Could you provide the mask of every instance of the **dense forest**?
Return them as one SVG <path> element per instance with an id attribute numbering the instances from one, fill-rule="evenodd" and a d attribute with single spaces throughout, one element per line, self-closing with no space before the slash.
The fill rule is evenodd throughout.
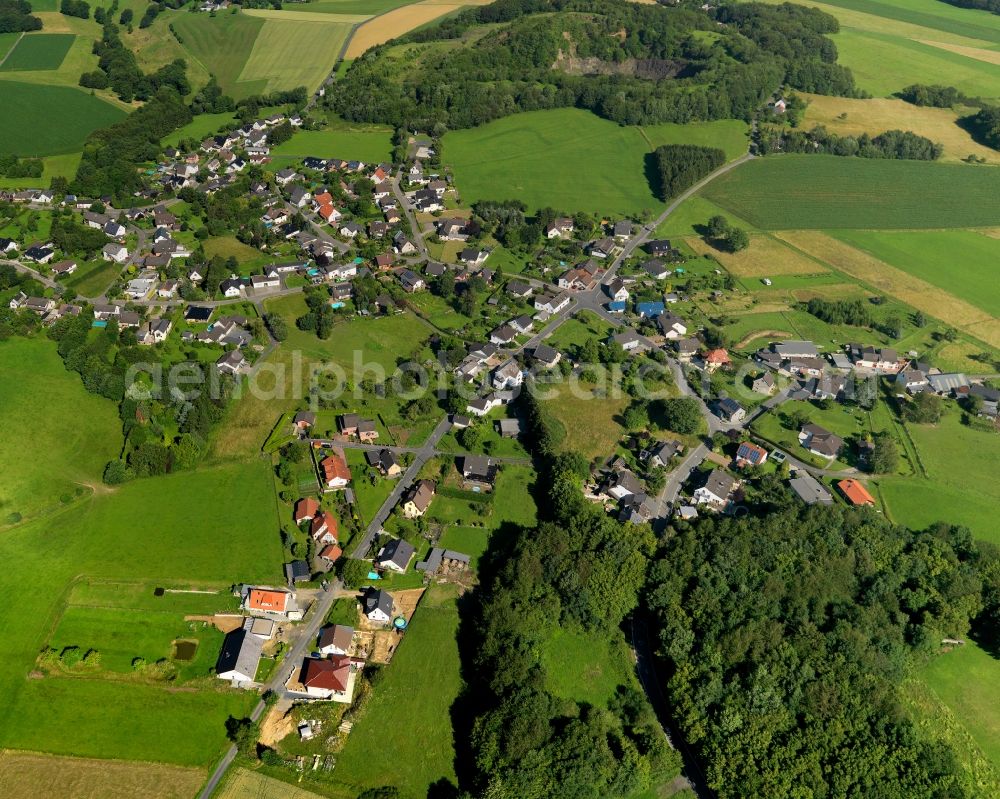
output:
<path id="1" fill-rule="evenodd" d="M 655 149 L 653 155 L 656 166 L 657 185 L 653 187 L 656 194 L 664 201 L 676 197 L 725 163 L 725 154 L 721 149 L 704 147 L 693 145 L 663 145 Z"/>
<path id="2" fill-rule="evenodd" d="M 401 40 L 419 44 L 402 54 L 389 45 L 374 49 L 355 61 L 328 102 L 346 118 L 435 131 L 471 127 L 522 111 L 577 106 L 624 125 L 749 117 L 783 84 L 807 91 L 843 95 L 857 94 L 850 71 L 836 64 L 837 51 L 827 34 L 838 31 L 836 18 L 817 10 L 790 5 L 732 4 L 707 12 L 688 6 L 641 5 L 617 0 L 500 0 L 488 6 L 470 9 L 434 27 L 409 34 Z M 462 36 L 463 46 L 450 46 Z"/>
<path id="3" fill-rule="evenodd" d="M 705 519 L 679 530 L 652 567 L 647 603 L 659 627 L 661 652 L 668 669 L 667 691 L 686 739 L 697 751 L 710 784 L 721 799 L 746 799 L 796 796 L 960 799 L 970 795 L 961 784 L 954 755 L 947 746 L 925 740 L 900 708 L 899 686 L 916 659 L 938 653 L 943 638 L 964 638 L 976 616 L 995 625 L 1000 584 L 996 549 L 974 543 L 967 529 L 940 525 L 919 533 L 895 526 L 878 513 L 834 507 L 799 507 L 757 517 Z"/>
<path id="4" fill-rule="evenodd" d="M 949 4 L 962 8 L 980 10 L 985 10 L 996 14 L 1000 14 L 1000 0 L 941 0 Z"/>

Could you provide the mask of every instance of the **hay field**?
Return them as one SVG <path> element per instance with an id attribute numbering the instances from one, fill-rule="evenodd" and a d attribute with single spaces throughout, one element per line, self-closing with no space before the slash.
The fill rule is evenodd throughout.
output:
<path id="1" fill-rule="evenodd" d="M 290 784 L 244 768 L 237 768 L 231 772 L 230 776 L 215 795 L 217 799 L 319 799 L 318 795 L 304 790 Z"/>
<path id="2" fill-rule="evenodd" d="M 360 56 L 369 49 L 398 37 L 414 29 L 466 6 L 487 5 L 492 0 L 467 0 L 457 3 L 452 3 L 440 0 L 424 0 L 420 2 L 395 9 L 370 20 L 359 27 L 352 38 L 344 57 L 350 59 Z"/>
<path id="3" fill-rule="evenodd" d="M 871 99 L 854 99 L 813 95 L 803 95 L 809 102 L 802 125 L 806 129 L 819 125 L 838 135 L 878 134 L 891 129 L 909 130 L 944 145 L 943 161 L 958 161 L 973 153 L 995 164 L 1000 158 L 997 151 L 976 143 L 969 134 L 957 124 L 958 118 L 966 114 L 945 108 L 918 107 L 898 99 L 877 98 Z M 995 56 L 1000 60 L 1000 52 L 990 51 Z"/>
<path id="4" fill-rule="evenodd" d="M 731 273 L 740 277 L 771 277 L 777 275 L 798 275 L 822 273 L 828 271 L 818 263 L 769 236 L 759 235 L 752 235 L 750 239 L 750 247 L 738 253 L 728 253 L 716 249 L 699 237 L 684 238 L 684 242 L 699 255 L 710 255 L 722 264 Z"/>
<path id="5" fill-rule="evenodd" d="M 317 89 L 333 68 L 355 23 L 331 21 L 335 16 L 327 14 L 309 14 L 305 12 L 272 12 L 282 17 L 267 16 L 238 78 L 242 82 L 266 81 L 266 92 L 291 89 L 304 85 L 311 92 Z M 295 19 L 286 19 L 285 14 L 296 14 Z"/>
<path id="6" fill-rule="evenodd" d="M 927 282 L 889 265 L 820 231 L 787 231 L 777 234 L 778 238 L 829 264 L 835 268 L 875 287 L 880 291 L 892 296 L 926 313 L 995 347 L 1000 347 L 1000 321 L 991 315 Z"/>
<path id="7" fill-rule="evenodd" d="M 6 750 L 0 753 L 0 781 L 5 799 L 35 799 L 40 796 L 59 797 L 63 799 L 187 799 L 196 794 L 207 774 L 204 769 L 172 766 L 164 764 L 55 756 L 37 753 Z"/>

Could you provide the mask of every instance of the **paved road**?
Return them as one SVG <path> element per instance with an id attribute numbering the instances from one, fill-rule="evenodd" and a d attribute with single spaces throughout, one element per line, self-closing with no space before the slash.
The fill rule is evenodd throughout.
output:
<path id="1" fill-rule="evenodd" d="M 62 287 L 55 281 L 43 275 L 33 268 L 26 265 L 19 261 L 7 259 L 0 259 L 0 263 L 13 266 L 18 271 L 29 276 L 45 286 L 54 289 L 61 289 Z"/>
<path id="2" fill-rule="evenodd" d="M 399 480 L 392 491 L 373 518 L 360 542 L 354 549 L 350 557 L 364 559 L 372 543 L 384 523 L 405 492 L 414 481 L 425 463 L 436 455 L 436 445 L 451 427 L 450 419 L 446 416 L 440 421 L 424 444 L 416 450 L 414 460 Z"/>

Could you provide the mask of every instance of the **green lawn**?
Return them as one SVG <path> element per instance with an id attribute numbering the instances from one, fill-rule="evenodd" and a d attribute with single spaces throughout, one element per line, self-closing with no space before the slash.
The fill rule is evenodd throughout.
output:
<path id="1" fill-rule="evenodd" d="M 0 68 L 4 71 L 54 70 L 59 68 L 75 39 L 75 34 L 37 34 L 24 36 L 9 54 Z"/>
<path id="2" fill-rule="evenodd" d="M 787 156 L 758 158 L 713 181 L 704 191 L 704 197 L 763 229 L 817 229 L 964 228 L 1000 224 L 1000 168 L 912 161 L 878 160 L 815 155 Z"/>
<path id="3" fill-rule="evenodd" d="M 1000 283 L 994 283 L 996 266 L 1000 259 L 1000 240 L 974 231 L 958 230 L 896 232 L 874 231 L 837 231 L 837 238 L 973 304 L 995 317 L 1000 316 Z"/>
<path id="4" fill-rule="evenodd" d="M 27 518 L 49 509 L 57 509 L 63 500 L 72 499 L 83 486 L 99 485 L 105 463 L 118 455 L 121 444 L 121 424 L 112 403 L 85 391 L 78 374 L 67 371 L 57 353 L 54 343 L 42 338 L 30 339 L 12 338 L 0 344 L 0 413 L 6 432 L 0 439 L 0 527 L 18 515 Z M 29 451 L 42 456 L 30 456 Z"/>
<path id="5" fill-rule="evenodd" d="M 152 685 L 68 676 L 26 679 L 61 615 L 70 584 L 79 575 L 100 579 L 136 581 L 168 586 L 182 582 L 225 590 L 238 581 L 281 581 L 281 552 L 271 479 L 265 464 L 252 462 L 137 481 L 100 495 L 58 515 L 14 528 L 0 537 L 0 558 L 16 566 L 0 575 L 0 590 L 7 598 L 9 615 L 0 649 L 0 747 L 107 758 L 159 761 L 204 766 L 214 761 L 225 747 L 224 721 L 230 714 L 245 715 L 255 697 L 227 689 L 174 692 Z M 80 402 L 47 402 L 47 410 L 80 418 Z M 12 427 L 3 403 L 0 414 L 7 428 Z M 78 449 L 65 457 L 80 457 Z M 51 460 L 54 469 L 63 463 Z"/>
<path id="6" fill-rule="evenodd" d="M 39 156 L 71 152 L 79 149 L 88 135 L 95 129 L 109 126 L 125 116 L 124 112 L 112 105 L 79 89 L 63 86 L 50 86 L 4 80 L 1 85 L 4 103 L 4 124 L 0 126 L 0 154 L 12 153 L 21 156 Z M 60 124 L 52 124 L 56 117 Z"/>
<path id="7" fill-rule="evenodd" d="M 1000 460 L 1000 436 L 974 430 L 962 424 L 960 412 L 951 408 L 937 425 L 907 425 L 927 474 L 927 479 L 909 478 L 881 479 L 881 489 L 893 520 L 918 529 L 938 521 L 967 525 L 976 537 L 1000 544 L 1000 534 L 996 522 L 996 509 L 1000 503 L 1000 484 L 996 479 L 996 465 Z"/>
<path id="8" fill-rule="evenodd" d="M 176 146 L 182 141 L 189 138 L 200 141 L 224 128 L 229 128 L 237 124 L 236 119 L 233 113 L 218 113 L 216 114 L 202 114 L 197 116 L 189 123 L 163 139 L 163 146 Z"/>
<path id="9" fill-rule="evenodd" d="M 562 627 L 554 627 L 546 637 L 541 648 L 541 662 L 545 672 L 546 687 L 556 696 L 605 708 L 620 685 L 638 686 L 628 649 L 621 635 L 617 634 L 610 637 Z"/>
<path id="10" fill-rule="evenodd" d="M 655 235 L 659 237 L 680 237 L 700 235 L 700 231 L 711 217 L 718 215 L 724 216 L 732 224 L 750 230 L 754 229 L 747 222 L 724 210 L 700 195 L 695 195 L 683 202 L 656 230 Z"/>
<path id="11" fill-rule="evenodd" d="M 385 674 L 375 687 L 374 694 L 365 712 L 355 724 L 345 747 L 339 755 L 332 780 L 358 793 L 367 788 L 391 785 L 399 789 L 401 799 L 424 799 L 431 785 L 440 781 L 456 782 L 454 767 L 455 750 L 451 720 L 451 709 L 461 690 L 460 663 L 456 637 L 459 619 L 453 587 L 435 585 L 430 588 L 416 611 L 405 637 Z M 382 753 L 379 757 L 371 757 L 374 751 Z"/>
<path id="12" fill-rule="evenodd" d="M 359 123 L 348 123 L 333 117 L 326 129 L 311 131 L 299 131 L 288 141 L 274 148 L 270 154 L 276 158 L 288 157 L 299 160 L 307 156 L 326 158 L 338 157 L 347 160 L 360 160 L 368 162 L 378 162 L 387 161 L 391 158 L 392 144 L 391 140 L 392 130 L 386 127 Z"/>
<path id="13" fill-rule="evenodd" d="M 563 351 L 572 346 L 581 346 L 592 338 L 596 338 L 601 342 L 605 341 L 613 328 L 606 320 L 591 311 L 581 311 L 559 326 L 551 336 L 545 340 L 546 344 L 558 350 Z"/>
<path id="14" fill-rule="evenodd" d="M 689 142 L 723 147 L 731 159 L 745 150 L 745 124 L 734 121 L 653 126 L 646 128 L 620 126 L 577 108 L 515 114 L 473 129 L 450 132 L 443 138 L 442 160 L 453 167 L 457 186 L 466 205 L 484 199 L 520 199 L 531 209 L 549 205 L 567 212 L 580 210 L 603 213 L 636 214 L 662 207 L 646 180 L 644 159 L 657 145 L 669 142 Z"/>
<path id="15" fill-rule="evenodd" d="M 386 479 L 378 476 L 374 486 L 368 477 L 369 469 L 363 451 L 357 450 L 346 450 L 346 457 L 352 472 L 353 482 L 352 486 L 356 499 L 355 510 L 365 526 L 369 523 L 391 492 L 399 479 Z"/>
<path id="16" fill-rule="evenodd" d="M 62 281 L 67 287 L 71 288 L 84 297 L 93 298 L 99 296 L 108 289 L 118 276 L 122 269 L 121 265 L 108 261 L 101 260 L 80 264 L 74 273 Z"/>

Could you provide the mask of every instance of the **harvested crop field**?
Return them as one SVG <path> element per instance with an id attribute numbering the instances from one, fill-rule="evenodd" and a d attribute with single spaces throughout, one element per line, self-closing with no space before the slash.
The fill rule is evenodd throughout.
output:
<path id="1" fill-rule="evenodd" d="M 993 346 L 1000 346 L 1000 321 L 991 315 L 927 282 L 890 265 L 818 231 L 790 231 L 779 234 L 779 238 L 861 281 L 866 282 L 878 289 Z"/>
<path id="2" fill-rule="evenodd" d="M 960 117 L 972 113 L 975 109 L 967 109 L 960 112 L 949 108 L 918 107 L 896 98 L 856 99 L 815 95 L 803 95 L 809 104 L 801 125 L 805 130 L 820 124 L 830 132 L 840 135 L 878 134 L 890 130 L 909 130 L 944 145 L 942 160 L 955 162 L 973 154 L 994 163 L 998 161 L 997 151 L 977 143 L 957 122 Z M 999 59 L 1000 52 L 986 51 Z"/>
<path id="3" fill-rule="evenodd" d="M 35 799 L 40 796 L 57 797 L 68 799 L 186 799 L 196 794 L 206 775 L 203 769 L 172 766 L 164 764 L 55 756 L 31 752 L 4 751 L 0 753 L 0 781 L 5 799 Z"/>
<path id="4" fill-rule="evenodd" d="M 216 795 L 217 799 L 319 799 L 318 795 L 278 780 L 244 768 L 239 768 L 234 770 L 229 778 Z"/>
<path id="5" fill-rule="evenodd" d="M 289 90 L 304 85 L 311 92 L 317 88 L 332 70 L 355 23 L 334 21 L 333 15 L 297 12 L 294 19 L 267 17 L 238 79 L 242 82 L 266 81 L 266 92 Z M 279 12 L 283 15 L 291 12 Z"/>
<path id="6" fill-rule="evenodd" d="M 457 3 L 440 2 L 440 0 L 424 0 L 420 2 L 395 9 L 370 20 L 359 27 L 352 38 L 344 57 L 350 59 L 360 56 L 369 49 L 398 37 L 414 29 L 466 6 L 485 5 L 491 0 L 467 0 Z"/>
<path id="7" fill-rule="evenodd" d="M 699 255 L 708 255 L 716 259 L 731 273 L 740 277 L 757 277 L 781 275 L 797 275 L 821 273 L 829 271 L 814 260 L 788 247 L 770 236 L 752 235 L 749 248 L 738 253 L 729 253 L 718 250 L 699 237 L 685 238 L 684 242 Z"/>

